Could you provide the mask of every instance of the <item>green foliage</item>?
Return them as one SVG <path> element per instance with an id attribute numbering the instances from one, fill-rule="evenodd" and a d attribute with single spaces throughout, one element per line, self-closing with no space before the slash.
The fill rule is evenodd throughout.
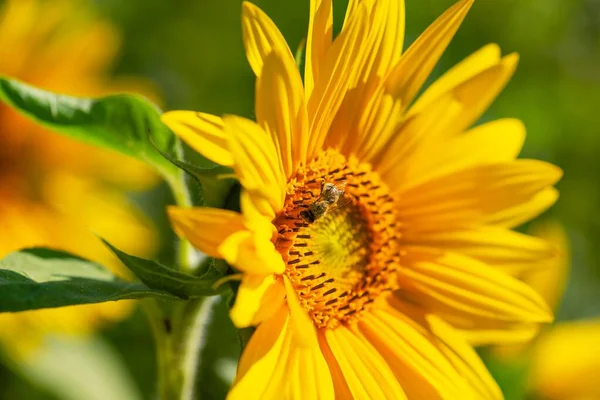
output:
<path id="1" fill-rule="evenodd" d="M 200 276 L 190 275 L 165 266 L 157 262 L 136 257 L 125 253 L 117 249 L 105 241 L 105 243 L 126 266 L 144 283 L 149 287 L 159 290 L 168 292 L 175 296 L 184 299 L 214 295 L 225 291 L 228 286 L 222 285 L 213 290 L 213 286 L 218 279 L 222 278 L 225 272 L 225 268 L 219 268 L 216 263 L 212 262 L 204 268 Z"/>
<path id="2" fill-rule="evenodd" d="M 152 166 L 168 180 L 177 174 L 177 169 L 157 152 L 154 146 L 166 152 L 172 149 L 176 141 L 175 135 L 160 121 L 160 110 L 149 101 L 140 95 L 122 94 L 112 95 L 95 99 L 66 96 L 42 90 L 15 80 L 0 77 L 0 99 L 23 114 L 49 129 L 64 135 L 98 146 L 114 150 L 139 159 Z"/>
<path id="3" fill-rule="evenodd" d="M 197 206 L 222 207 L 226 205 L 234 187 L 236 181 L 233 177 L 233 172 L 231 168 L 220 166 L 203 157 L 196 155 L 196 161 L 192 162 L 163 151 L 157 147 L 162 156 L 177 167 L 184 171 L 188 178 L 186 183 L 192 199 L 192 204 Z M 177 153 L 184 154 L 183 148 L 177 149 Z"/>
<path id="4" fill-rule="evenodd" d="M 88 261 L 63 252 L 39 248 L 35 248 L 12 253 L 0 261 L 0 312 L 13 312 L 120 300 L 150 297 L 175 298 L 170 294 L 161 290 L 153 289 L 141 283 L 128 282 L 118 278 L 109 271 L 94 262 Z"/>
<path id="5" fill-rule="evenodd" d="M 33 383 L 62 400 L 139 400 L 143 399 L 139 389 L 132 380 L 130 373 L 122 364 L 121 355 L 105 341 L 99 338 L 88 338 L 76 340 L 54 336 L 46 339 L 43 348 L 29 356 L 19 364 L 20 372 L 25 374 Z"/>
<path id="6" fill-rule="evenodd" d="M 527 391 L 528 367 L 528 359 L 521 357 L 517 357 L 504 359 L 492 356 L 485 353 L 483 358 L 489 371 L 502 389 L 506 399 L 515 400 L 521 400 L 529 398 Z"/>
<path id="7" fill-rule="evenodd" d="M 160 121 L 160 109 L 142 96 L 130 94 L 117 94 L 95 99 L 66 96 L 42 90 L 13 79 L 0 77 L 0 100 L 47 128 L 66 136 L 94 145 L 106 148 L 140 159 L 156 169 L 171 185 L 175 192 L 185 190 L 189 192 L 191 205 L 223 206 L 235 182 L 233 178 L 221 178 L 232 173 L 229 168 L 221 167 L 206 159 L 196 156 L 194 163 L 183 159 L 183 148 L 181 143 L 165 124 Z M 191 178 L 183 185 L 185 172 Z"/>

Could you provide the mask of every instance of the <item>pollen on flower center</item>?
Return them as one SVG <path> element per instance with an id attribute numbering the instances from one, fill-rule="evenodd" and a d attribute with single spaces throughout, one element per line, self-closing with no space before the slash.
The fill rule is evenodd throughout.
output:
<path id="1" fill-rule="evenodd" d="M 328 150 L 307 165 L 301 168 L 288 184 L 287 195 L 283 211 L 275 221 L 278 232 L 276 246 L 287 265 L 286 272 L 298 294 L 301 303 L 318 327 L 334 328 L 341 323 L 348 323 L 356 319 L 384 293 L 396 288 L 395 274 L 398 265 L 399 253 L 397 242 L 398 226 L 392 200 L 387 187 L 368 164 L 361 164 L 355 159 L 348 159 L 333 150 Z M 324 192 L 325 184 L 334 184 L 339 198 Z"/>

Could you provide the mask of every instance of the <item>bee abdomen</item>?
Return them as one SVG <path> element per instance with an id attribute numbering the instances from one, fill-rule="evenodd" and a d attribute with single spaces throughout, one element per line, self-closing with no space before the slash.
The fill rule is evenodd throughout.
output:
<path id="1" fill-rule="evenodd" d="M 300 212 L 300 216 L 305 220 L 310 223 L 313 223 L 316 219 L 316 217 L 313 211 L 309 208 L 308 210 L 303 210 Z"/>

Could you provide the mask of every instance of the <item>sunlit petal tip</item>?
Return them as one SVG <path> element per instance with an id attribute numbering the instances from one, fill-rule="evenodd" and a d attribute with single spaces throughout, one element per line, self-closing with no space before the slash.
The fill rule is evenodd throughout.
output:
<path id="1" fill-rule="evenodd" d="M 532 173 L 535 173 L 549 185 L 553 185 L 559 181 L 563 177 L 564 171 L 558 166 L 554 164 L 548 162 L 530 159 L 521 159 L 525 162 L 531 163 L 532 167 Z"/>
<path id="2" fill-rule="evenodd" d="M 256 76 L 261 76 L 264 62 L 273 49 L 277 49 L 288 56 L 293 60 L 293 56 L 283 36 L 273 21 L 256 5 L 245 0 L 242 4 L 242 26 L 243 40 L 248 61 L 252 69 Z"/>
<path id="3" fill-rule="evenodd" d="M 457 2 L 461 4 L 461 7 L 467 7 L 467 10 L 474 4 L 475 0 L 459 0 L 461 1 Z"/>
<path id="4" fill-rule="evenodd" d="M 520 57 L 519 53 L 514 52 L 504 56 L 501 60 L 501 65 L 505 68 L 508 75 L 507 81 L 512 75 L 513 75 L 519 63 Z"/>
<path id="5" fill-rule="evenodd" d="M 258 6 L 257 6 L 253 3 L 247 0 L 243 0 L 245 1 L 242 1 L 242 9 L 244 13 L 249 12 L 250 12 L 253 10 L 258 9 Z"/>
<path id="6" fill-rule="evenodd" d="M 500 59 L 501 54 L 501 50 L 500 46 L 496 43 L 487 43 L 489 44 L 483 46 L 479 51 L 484 52 L 491 56 L 493 58 Z"/>
<path id="7" fill-rule="evenodd" d="M 332 43 L 333 37 L 333 23 L 332 0 L 310 0 L 310 15 L 307 40 L 306 43 L 306 57 L 304 79 L 306 95 L 309 99 L 315 84 L 319 78 L 319 74 L 322 63 Z"/>
<path id="8" fill-rule="evenodd" d="M 462 0 L 451 7 L 427 28 L 411 45 L 390 73 L 386 81 L 387 89 L 403 102 L 405 107 L 409 105 L 437 63 L 439 59 L 459 28 L 474 0 Z"/>
<path id="9" fill-rule="evenodd" d="M 161 115 L 162 122 L 166 125 L 178 136 L 191 147 L 210 160 L 218 164 L 225 166 L 233 166 L 233 158 L 228 147 L 228 142 L 223 129 L 223 123 L 220 117 L 209 114 L 191 111 L 170 111 Z"/>

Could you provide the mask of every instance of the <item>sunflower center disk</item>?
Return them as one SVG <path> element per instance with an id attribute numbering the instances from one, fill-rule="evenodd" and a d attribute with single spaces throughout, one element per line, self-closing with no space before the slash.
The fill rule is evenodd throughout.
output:
<path id="1" fill-rule="evenodd" d="M 287 265 L 286 273 L 298 294 L 302 305 L 320 328 L 333 328 L 342 323 L 347 324 L 355 320 L 379 298 L 382 293 L 389 292 L 397 287 L 395 276 L 399 259 L 398 240 L 398 226 L 392 200 L 387 187 L 368 164 L 361 164 L 355 159 L 348 159 L 333 150 L 328 150 L 307 165 L 301 168 L 289 182 L 284 210 L 274 223 L 278 229 L 276 245 Z"/>

